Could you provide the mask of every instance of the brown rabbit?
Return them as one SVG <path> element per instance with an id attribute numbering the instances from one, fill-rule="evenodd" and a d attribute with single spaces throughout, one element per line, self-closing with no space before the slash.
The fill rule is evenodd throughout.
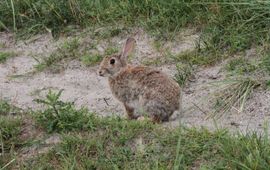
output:
<path id="1" fill-rule="evenodd" d="M 100 65 L 98 72 L 100 76 L 108 77 L 111 90 L 114 96 L 124 105 L 128 118 L 132 119 L 136 119 L 140 117 L 145 115 L 149 116 L 152 120 L 154 122 L 168 121 L 170 116 L 177 110 L 181 110 L 181 99 L 180 88 L 178 84 L 172 79 L 162 72 L 156 69 L 148 67 L 142 66 L 132 66 L 127 64 L 127 58 L 130 53 L 133 49 L 135 44 L 135 39 L 131 38 L 128 38 L 124 47 L 121 54 L 117 54 L 110 56 L 104 58 Z"/>

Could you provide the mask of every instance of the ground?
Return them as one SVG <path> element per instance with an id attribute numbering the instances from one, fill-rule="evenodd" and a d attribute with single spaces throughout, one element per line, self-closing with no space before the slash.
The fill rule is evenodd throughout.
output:
<path id="1" fill-rule="evenodd" d="M 266 1 L 200 1 L 196 0 L 190 1 L 158 1 L 154 0 L 138 1 L 94 1 L 72 0 L 65 1 L 43 0 L 11 0 L 0 1 L 0 169 L 157 169 L 225 169 L 268 170 L 270 163 L 269 120 L 270 112 L 270 57 L 269 28 L 270 4 Z M 106 78 L 99 77 L 96 72 L 103 57 L 119 52 L 124 42 L 131 35 L 137 41 L 134 53 L 129 56 L 129 62 L 135 65 L 144 65 L 161 70 L 176 80 L 183 90 L 183 114 L 174 114 L 169 121 L 161 124 L 154 124 L 147 119 L 139 121 L 125 119 L 123 106 L 111 95 Z"/>
<path id="2" fill-rule="evenodd" d="M 85 46 L 94 42 L 96 52 L 103 55 L 110 46 L 120 49 L 128 35 L 127 33 L 120 34 L 109 39 L 101 40 L 95 39 L 90 32 L 84 30 L 72 36 L 65 35 L 56 40 L 48 33 L 35 36 L 28 40 L 16 40 L 14 34 L 4 32 L 0 34 L 1 51 L 12 52 L 17 55 L 0 64 L 0 79 L 1 99 L 7 100 L 14 105 L 24 109 L 30 108 L 38 109 L 41 107 L 32 100 L 46 95 L 49 89 L 57 90 L 64 89 L 62 96 L 63 101 L 74 101 L 77 107 L 85 107 L 101 116 L 109 116 L 114 114 L 124 116 L 124 111 L 121 104 L 111 94 L 106 78 L 100 77 L 97 74 L 98 63 L 88 66 L 84 64 L 79 60 L 81 56 L 71 56 L 71 59 L 61 61 L 61 70 L 53 71 L 49 68 L 42 71 L 36 71 L 36 65 L 55 51 L 64 43 L 76 38 L 82 40 Z M 192 80 L 183 88 L 183 117 L 173 115 L 172 120 L 163 125 L 176 127 L 179 123 L 186 126 L 197 127 L 206 127 L 212 130 L 219 128 L 227 128 L 231 131 L 240 131 L 244 133 L 248 131 L 254 131 L 261 132 L 264 128 L 265 121 L 269 118 L 270 106 L 267 101 L 270 101 L 270 92 L 264 90 L 256 89 L 249 98 L 246 103 L 244 108 L 241 112 L 235 106 L 230 112 L 225 114 L 220 118 L 214 118 L 209 115 L 214 111 L 212 98 L 216 95 L 215 92 L 220 89 L 220 84 L 226 77 L 226 71 L 224 67 L 229 60 L 224 59 L 214 65 L 208 66 L 197 67 L 193 74 Z M 156 67 L 173 77 L 177 71 L 174 62 L 166 62 L 168 59 L 166 51 L 170 51 L 172 55 L 180 55 L 195 49 L 200 35 L 194 30 L 184 30 L 179 35 L 177 41 L 158 42 L 151 36 L 141 29 L 136 29 L 131 31 L 131 35 L 136 33 L 135 37 L 137 42 L 135 52 L 132 56 L 130 62 L 134 64 L 147 64 Z M 242 54 L 246 57 L 252 57 L 256 56 L 256 49 L 251 49 Z M 80 55 L 80 53 L 74 53 L 74 55 Z M 85 51 L 86 54 L 91 52 Z"/>

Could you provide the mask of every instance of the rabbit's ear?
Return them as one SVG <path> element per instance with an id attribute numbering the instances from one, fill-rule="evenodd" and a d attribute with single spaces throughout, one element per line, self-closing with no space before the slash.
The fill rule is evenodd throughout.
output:
<path id="1" fill-rule="evenodd" d="M 136 42 L 134 38 L 128 38 L 126 42 L 124 47 L 123 48 L 121 56 L 121 60 L 124 60 L 125 61 L 127 57 L 132 51 L 134 49 L 135 43 Z"/>

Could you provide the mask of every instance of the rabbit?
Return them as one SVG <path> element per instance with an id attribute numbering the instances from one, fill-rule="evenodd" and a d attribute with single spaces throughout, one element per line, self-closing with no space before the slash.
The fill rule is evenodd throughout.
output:
<path id="1" fill-rule="evenodd" d="M 169 121 L 169 117 L 176 111 L 181 109 L 181 89 L 177 82 L 170 78 L 164 73 L 154 68 L 143 66 L 132 66 L 127 63 L 128 59 L 127 58 L 132 51 L 136 42 L 134 38 L 128 38 L 120 54 L 115 54 L 110 56 L 104 57 L 100 64 L 98 71 L 99 76 L 108 77 L 109 85 L 112 93 L 114 97 L 120 101 L 124 105 L 127 116 L 130 119 L 137 119 L 146 116 L 151 119 L 155 123 L 160 123 L 164 121 Z"/>

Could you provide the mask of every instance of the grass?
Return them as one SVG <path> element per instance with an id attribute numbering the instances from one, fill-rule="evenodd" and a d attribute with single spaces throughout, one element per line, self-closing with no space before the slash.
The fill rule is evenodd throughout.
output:
<path id="1" fill-rule="evenodd" d="M 22 110 L 14 106 L 9 104 L 8 101 L 2 100 L 0 100 L 0 116 L 3 115 L 3 116 L 8 115 L 13 115 L 18 113 Z"/>
<path id="2" fill-rule="evenodd" d="M 201 41 L 207 49 L 224 49 L 232 52 L 246 49 L 254 45 L 259 45 L 269 40 L 269 21 L 268 23 L 270 13 L 269 8 L 270 4 L 266 1 L 253 1 L 249 0 L 237 1 L 223 1 L 215 2 L 208 0 L 203 2 L 196 0 L 186 2 L 178 0 L 165 2 L 161 0 L 156 1 L 152 0 L 145 1 L 125 1 L 121 0 L 113 1 L 81 1 L 83 0 L 67 1 L 39 0 L 37 1 L 27 0 L 23 1 L 13 0 L 5 0 L 0 2 L 0 10 L 1 14 L 0 19 L 2 29 L 22 30 L 28 34 L 33 34 L 42 31 L 49 30 L 54 33 L 61 32 L 62 28 L 68 25 L 75 25 L 96 27 L 109 24 L 113 27 L 119 27 L 119 25 L 134 26 L 140 26 L 160 37 L 170 38 L 174 36 L 181 28 L 193 26 L 201 30 L 202 34 Z M 113 29 L 109 34 L 113 36 L 118 34 L 122 29 Z"/>
<path id="3" fill-rule="evenodd" d="M 8 59 L 13 57 L 17 55 L 13 52 L 0 52 L 0 64 L 3 63 L 5 63 Z"/>
<path id="4" fill-rule="evenodd" d="M 62 91 L 57 92 L 59 93 L 54 93 L 50 90 L 48 94 L 45 99 L 36 99 L 35 101 L 38 103 L 46 105 L 48 108 L 44 111 L 39 111 L 32 113 L 35 118 L 40 125 L 49 133 L 54 132 L 69 131 L 75 129 L 79 129 L 81 130 L 95 128 L 93 127 L 92 126 L 92 122 L 94 118 L 88 111 L 87 109 L 83 108 L 82 108 L 78 110 L 75 109 L 73 103 L 67 102 L 65 103 L 59 100 L 60 94 L 61 96 Z"/>
<path id="5" fill-rule="evenodd" d="M 81 57 L 81 59 L 82 63 L 83 63 L 87 66 L 91 66 L 96 64 L 102 61 L 103 57 L 102 56 L 98 54 L 93 54 L 95 55 L 85 55 Z"/>
<path id="6" fill-rule="evenodd" d="M 270 147 L 267 137 L 264 136 L 260 137 L 255 134 L 231 136 L 225 131 L 220 131 L 213 133 L 206 130 L 186 129 L 179 128 L 173 129 L 166 129 L 159 127 L 152 127 L 142 123 L 133 122 L 129 122 L 119 119 L 106 119 L 106 122 L 100 127 L 98 131 L 64 134 L 62 137 L 62 142 L 48 153 L 40 156 L 33 161 L 25 162 L 24 167 L 31 167 L 47 169 L 68 169 L 72 168 L 79 169 L 188 169 L 192 168 L 203 169 L 269 169 L 269 157 Z"/>
<path id="7" fill-rule="evenodd" d="M 239 74 L 241 75 L 253 73 L 257 68 L 257 66 L 253 63 L 247 59 L 242 57 L 238 58 L 236 58 L 231 60 L 227 63 L 225 67 L 227 71 L 232 72 L 232 74 Z"/>
<path id="8" fill-rule="evenodd" d="M 35 72 L 40 72 L 45 70 L 49 70 L 54 73 L 58 73 L 62 70 L 65 69 L 65 61 L 69 61 L 75 59 L 79 59 L 84 65 L 88 66 L 92 66 L 97 64 L 102 61 L 103 57 L 109 55 L 113 54 L 118 52 L 118 48 L 109 44 L 107 48 L 105 49 L 104 54 L 99 54 L 97 50 L 96 43 L 95 41 L 88 42 L 88 38 L 83 38 L 79 37 L 68 39 L 62 44 L 53 52 L 48 56 L 44 56 L 44 58 L 40 60 L 36 58 L 35 58 L 38 62 L 38 63 L 35 67 Z"/>
<path id="9" fill-rule="evenodd" d="M 25 149 L 19 138 L 23 120 L 11 116 L 19 110 L 5 102 L 0 102 L 0 124 L 1 146 L 0 167 L 16 168 L 33 169 L 269 169 L 270 143 L 267 134 L 261 136 L 255 133 L 231 135 L 225 130 L 210 132 L 204 129 L 196 129 L 181 127 L 173 129 L 167 128 L 144 121 L 131 121 L 118 117 L 108 117 L 102 118 L 84 108 L 76 108 L 72 102 L 64 102 L 60 100 L 61 92 L 57 93 L 50 92 L 45 99 L 39 99 L 35 101 L 46 106 L 44 110 L 32 112 L 33 119 L 47 134 L 58 133 L 62 135 L 61 143 L 53 147 L 49 152 L 37 155 L 32 159 L 17 163 L 17 156 L 21 151 L 15 148 Z M 91 28 L 95 37 L 106 39 L 119 35 L 123 32 L 135 27 L 141 27 L 156 37 L 154 45 L 157 51 L 162 51 L 162 45 L 159 40 L 171 40 L 183 28 L 196 28 L 200 35 L 196 50 L 177 55 L 167 54 L 174 63 L 178 63 L 175 78 L 180 85 L 185 85 L 192 74 L 192 65 L 210 65 L 227 58 L 233 54 L 253 47 L 269 44 L 269 33 L 270 3 L 266 1 L 253 1 L 249 0 L 229 1 L 222 0 L 217 2 L 193 0 L 188 2 L 177 0 L 172 1 L 152 0 L 134 1 L 130 0 L 102 1 L 98 0 L 92 1 L 73 0 L 67 1 L 41 0 L 1 0 L 0 5 L 0 30 L 13 31 L 18 35 L 27 36 L 46 31 L 51 32 L 53 36 L 57 37 L 71 25 Z M 270 61 L 269 48 L 264 48 L 259 60 L 254 62 L 243 57 L 231 59 L 224 68 L 229 72 L 228 80 L 221 82 L 220 90 L 216 93 L 215 112 L 208 116 L 220 117 L 232 108 L 239 112 L 243 109 L 247 101 L 258 86 L 264 86 L 270 87 L 269 75 L 270 71 Z M 42 71 L 49 68 L 58 72 L 63 66 L 64 60 L 80 59 L 83 64 L 91 66 L 96 64 L 102 60 L 103 56 L 89 50 L 96 49 L 95 45 L 86 43 L 80 37 L 65 42 L 36 66 L 37 71 Z M 12 57 L 11 53 L 0 52 L 0 62 L 4 63 L 8 58 Z M 104 51 L 105 56 L 119 51 L 112 46 Z M 163 61 L 156 60 L 152 62 L 146 61 L 144 62 L 157 65 Z"/>
<path id="10" fill-rule="evenodd" d="M 6 151 L 12 149 L 12 147 L 16 147 L 14 146 L 16 142 L 17 140 L 18 142 L 18 138 L 17 138 L 20 132 L 20 129 L 21 123 L 20 119 L 14 119 L 7 117 L 1 116 L 0 119 L 0 124 L 1 124 L 0 128 L 1 150 L 1 154 L 4 155 Z"/>
<path id="11" fill-rule="evenodd" d="M 229 79 L 219 82 L 219 90 L 215 92 L 215 97 L 216 101 L 215 103 L 214 112 L 209 115 L 217 118 L 221 117 L 225 113 L 233 109 L 237 112 L 242 112 L 246 103 L 246 102 L 252 94 L 253 92 L 257 87 L 262 85 L 262 81 L 244 77 L 240 77 L 237 79 Z"/>
<path id="12" fill-rule="evenodd" d="M 185 86 L 187 82 L 192 75 L 194 71 L 191 65 L 187 64 L 182 64 L 178 63 L 176 66 L 176 71 L 177 69 L 176 75 L 175 73 L 174 78 L 176 81 L 180 86 L 181 87 Z"/>
<path id="13" fill-rule="evenodd" d="M 60 97 L 62 90 L 58 92 L 49 92 L 45 99 L 36 99 L 37 102 L 45 105 L 45 110 L 41 111 L 36 111 L 32 114 L 37 125 L 43 127 L 43 129 L 49 133 L 61 132 L 61 142 L 53 146 L 53 148 L 44 153 L 38 154 L 33 157 L 19 161 L 20 150 L 12 151 L 12 147 L 22 143 L 17 140 L 22 126 L 20 119 L 16 120 L 7 118 L 0 119 L 0 127 L 2 139 L 5 143 L 5 154 L 10 157 L 0 157 L 0 168 L 5 167 L 12 169 L 16 167 L 22 169 L 58 169 L 193 169 L 269 169 L 269 164 L 270 144 L 267 133 L 261 136 L 255 133 L 230 135 L 227 130 L 220 130 L 213 132 L 203 129 L 187 128 L 183 127 L 171 128 L 161 126 L 147 121 L 139 121 L 129 120 L 118 117 L 99 117 L 93 113 L 80 108 L 76 109 L 73 103 L 60 101 Z M 56 120 L 58 120 L 53 129 L 48 125 Z M 24 145 L 19 145 L 22 149 L 26 149 Z"/>
<path id="14" fill-rule="evenodd" d="M 264 71 L 266 71 L 269 75 L 270 73 L 270 55 L 268 50 L 266 50 L 265 53 L 264 53 L 262 58 L 259 64 L 258 64 L 260 68 Z"/>
<path id="15" fill-rule="evenodd" d="M 88 65 L 92 65 L 96 64 L 101 61 L 102 57 L 100 55 L 89 52 L 87 52 L 91 50 L 96 48 L 95 47 L 92 43 L 84 43 L 83 40 L 82 40 L 77 37 L 78 38 L 69 39 L 67 40 L 62 44 L 53 52 L 48 56 L 45 57 L 40 61 L 37 59 L 39 63 L 35 66 L 36 71 L 39 72 L 43 71 L 47 69 L 51 70 L 52 72 L 57 73 L 61 71 L 61 69 L 64 69 L 64 61 L 68 61 L 73 59 L 77 59 L 79 58 L 82 62 L 83 64 Z"/>
<path id="16" fill-rule="evenodd" d="M 192 51 L 188 51 L 175 55 L 169 55 L 170 58 L 175 62 L 187 63 L 188 64 L 202 66 L 209 66 L 216 64 L 217 62 L 225 59 L 228 58 L 228 54 L 222 54 L 219 52 L 215 50 L 209 50 L 203 49 L 201 50 L 197 48 L 198 49 L 196 49 Z"/>
<path id="17" fill-rule="evenodd" d="M 229 111 L 238 112 L 242 112 L 246 104 L 247 100 L 251 97 L 253 93 L 259 86 L 261 90 L 266 90 L 269 86 L 269 74 L 270 76 L 269 63 L 270 59 L 269 57 L 268 50 L 264 50 L 258 51 L 257 49 L 256 57 L 250 58 L 245 57 L 241 56 L 241 57 L 232 58 L 226 63 L 224 67 L 227 72 L 226 78 L 222 81 L 216 82 L 216 85 L 220 87 L 218 89 L 214 94 L 215 101 L 214 108 L 214 112 L 209 115 L 211 116 L 218 117 L 222 116 Z"/>
<path id="18" fill-rule="evenodd" d="M 66 41 L 51 54 L 43 59 L 42 61 L 39 61 L 39 64 L 35 65 L 36 70 L 38 71 L 42 71 L 48 68 L 52 69 L 50 70 L 55 70 L 55 72 L 59 72 L 59 69 L 61 69 L 61 66 L 58 64 L 60 63 L 64 60 L 71 59 L 78 57 L 79 53 L 79 48 L 80 46 L 79 39 L 75 38 L 74 39 L 67 41 Z"/>
<path id="19" fill-rule="evenodd" d="M 144 121 L 131 121 L 116 117 L 108 117 L 102 118 L 98 117 L 92 113 L 86 114 L 80 109 L 75 109 L 74 105 L 68 102 L 63 102 L 59 100 L 61 92 L 55 93 L 50 92 L 45 100 L 40 100 L 40 102 L 45 104 L 48 108 L 39 116 L 43 115 L 43 120 L 36 119 L 38 124 L 42 125 L 46 130 L 52 129 L 41 122 L 51 122 L 57 119 L 60 124 L 68 124 L 74 128 L 63 128 L 59 126 L 55 126 L 55 131 L 61 130 L 62 134 L 61 143 L 56 146 L 47 153 L 40 155 L 33 160 L 23 162 L 22 167 L 29 167 L 45 169 L 68 169 L 72 168 L 79 169 L 187 169 L 194 167 L 204 169 L 268 169 L 270 160 L 268 156 L 270 149 L 270 145 L 267 135 L 258 137 L 255 133 L 246 135 L 239 134 L 235 136 L 231 135 L 225 130 L 220 130 L 213 133 L 203 129 L 200 130 L 181 127 L 173 129 L 167 128 Z M 58 119 L 55 113 L 55 117 L 47 116 L 55 112 L 52 108 L 56 108 L 59 116 L 61 110 L 65 110 L 65 119 Z M 83 120 L 87 122 L 91 122 L 91 126 L 86 126 L 82 129 L 77 120 Z M 81 113 L 75 118 L 72 113 L 75 111 Z M 55 106 L 50 102 L 62 104 Z M 73 118 L 72 122 L 66 121 Z M 85 122 L 81 124 L 88 125 Z"/>
<path id="20" fill-rule="evenodd" d="M 22 142 L 18 137 L 21 131 L 22 123 L 21 119 L 19 118 L 14 118 L 6 116 L 0 115 L 0 167 L 1 169 L 4 165 L 9 164 L 9 162 L 13 160 L 14 154 L 18 147 L 22 146 L 23 143 Z"/>

